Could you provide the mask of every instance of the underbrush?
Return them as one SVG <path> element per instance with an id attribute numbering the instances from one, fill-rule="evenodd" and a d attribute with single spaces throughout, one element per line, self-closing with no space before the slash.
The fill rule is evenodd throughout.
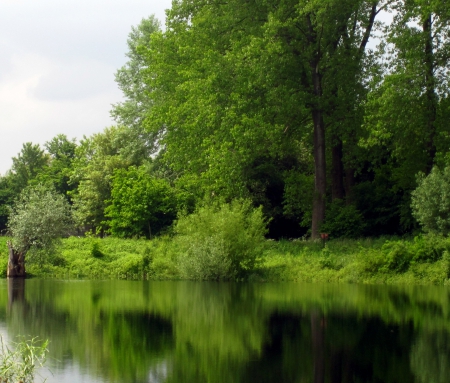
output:
<path id="1" fill-rule="evenodd" d="M 294 281 L 317 282 L 410 284 L 450 284 L 450 238 L 426 235 L 409 238 L 387 237 L 374 239 L 348 240 L 331 240 L 324 244 L 320 241 L 278 241 L 254 239 L 240 236 L 240 230 L 230 230 L 230 237 L 211 234 L 207 229 L 209 224 L 205 220 L 205 225 L 198 235 L 190 237 L 186 227 L 183 235 L 160 237 L 152 240 L 107 238 L 86 238 L 72 237 L 63 240 L 58 255 L 53 255 L 45 265 L 27 264 L 28 274 L 41 277 L 121 279 L 230 279 L 230 262 L 226 254 L 239 255 L 240 247 L 249 251 L 253 263 L 246 271 L 245 279 L 252 281 Z M 6 238 L 0 238 L 0 266 L 5 274 L 7 262 Z M 191 228 L 196 222 L 189 222 Z M 235 241 L 236 247 L 230 247 Z"/>
<path id="2" fill-rule="evenodd" d="M 326 243 L 309 241 L 297 242 L 273 242 L 265 254 L 264 263 L 255 279 L 271 281 L 286 280 L 296 281 L 327 282 L 376 283 L 449 284 L 450 270 L 450 239 L 438 236 L 427 235 L 410 238 L 386 238 L 355 240 L 333 240 Z"/>

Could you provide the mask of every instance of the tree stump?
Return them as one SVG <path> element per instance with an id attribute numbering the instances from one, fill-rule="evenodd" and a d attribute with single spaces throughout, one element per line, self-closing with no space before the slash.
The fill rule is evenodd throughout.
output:
<path id="1" fill-rule="evenodd" d="M 9 251 L 8 267 L 7 272 L 7 278 L 21 278 L 25 277 L 25 251 L 20 252 L 15 250 L 12 246 L 12 244 L 9 240 L 7 243 Z"/>

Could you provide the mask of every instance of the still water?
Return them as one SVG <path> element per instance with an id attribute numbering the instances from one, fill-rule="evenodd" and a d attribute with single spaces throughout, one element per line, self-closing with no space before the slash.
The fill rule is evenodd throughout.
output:
<path id="1" fill-rule="evenodd" d="M 2 280 L 0 284 L 0 331 L 5 339 L 13 339 L 19 334 L 49 340 L 50 357 L 47 363 L 49 370 L 42 370 L 41 374 L 49 382 L 84 383 L 117 382 L 125 383 L 156 382 L 198 383 L 277 382 L 333 383 L 352 382 L 403 383 L 450 382 L 450 289 L 442 287 L 397 287 L 354 285 L 323 285 L 290 283 L 270 284 L 197 283 L 189 282 L 81 281 L 34 280 L 18 281 Z"/>

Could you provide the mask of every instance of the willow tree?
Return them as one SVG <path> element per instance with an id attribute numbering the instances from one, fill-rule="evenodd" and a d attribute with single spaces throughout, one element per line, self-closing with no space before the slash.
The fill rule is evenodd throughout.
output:
<path id="1" fill-rule="evenodd" d="M 42 185 L 36 185 L 38 186 L 25 188 L 11 209 L 8 224 L 9 232 L 13 240 L 8 242 L 9 254 L 7 277 L 25 277 L 25 262 L 27 256 L 33 261 L 44 261 L 43 257 L 52 253 L 59 238 L 68 234 L 72 226 L 71 212 L 69 204 L 64 196 Z"/>

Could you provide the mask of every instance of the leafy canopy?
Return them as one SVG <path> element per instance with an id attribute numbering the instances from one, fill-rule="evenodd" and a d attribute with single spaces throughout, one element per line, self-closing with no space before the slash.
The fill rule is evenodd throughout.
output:
<path id="1" fill-rule="evenodd" d="M 446 166 L 442 172 L 438 167 L 434 167 L 427 177 L 421 172 L 418 177 L 418 187 L 412 193 L 412 211 L 414 216 L 417 220 L 427 232 L 432 232 L 447 235 L 450 233 L 450 166 Z"/>
<path id="2" fill-rule="evenodd" d="M 64 196 L 51 189 L 42 185 L 25 188 L 11 209 L 8 224 L 9 231 L 13 238 L 13 246 L 17 251 L 40 250 L 51 250 L 60 237 L 67 235 L 72 226 L 72 222 L 70 206 Z"/>

